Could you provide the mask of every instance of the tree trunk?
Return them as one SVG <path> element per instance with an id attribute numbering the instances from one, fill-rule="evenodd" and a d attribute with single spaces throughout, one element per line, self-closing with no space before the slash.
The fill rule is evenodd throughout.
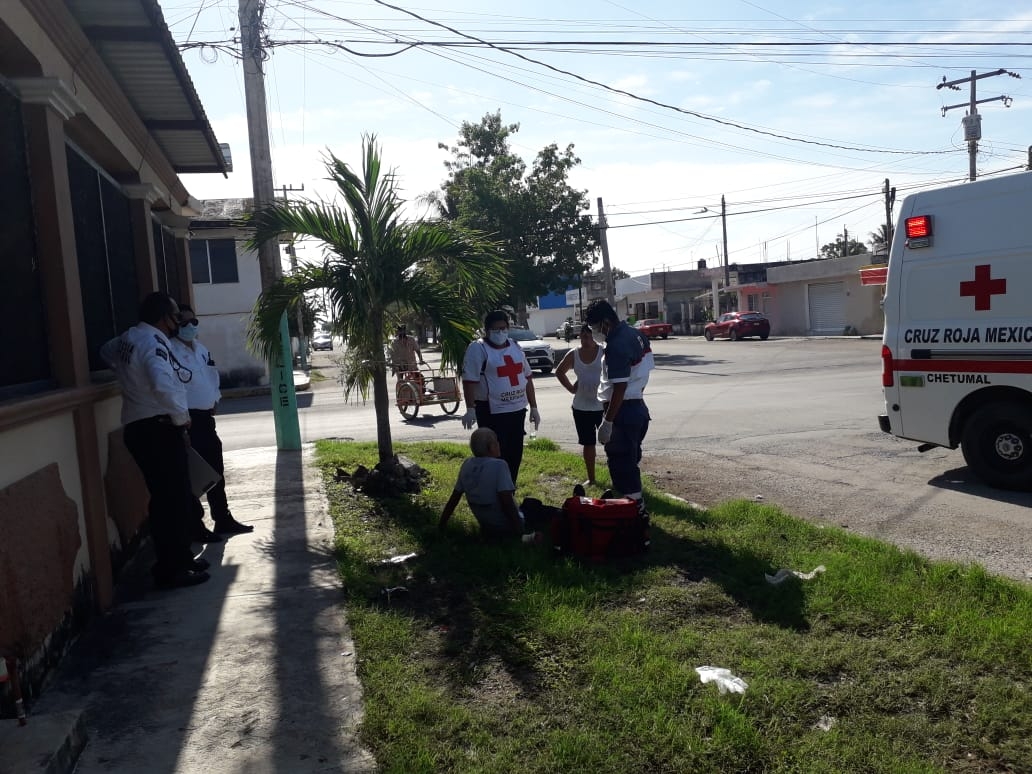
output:
<path id="1" fill-rule="evenodd" d="M 374 346 L 371 351 L 378 354 L 374 368 L 373 383 L 374 410 L 376 419 L 377 431 L 377 439 L 379 463 L 384 464 L 391 462 L 394 456 L 390 424 L 390 398 L 388 387 L 386 364 L 384 360 L 384 346 L 382 320 L 383 316 L 381 312 L 373 312 L 374 321 L 373 330 Z"/>

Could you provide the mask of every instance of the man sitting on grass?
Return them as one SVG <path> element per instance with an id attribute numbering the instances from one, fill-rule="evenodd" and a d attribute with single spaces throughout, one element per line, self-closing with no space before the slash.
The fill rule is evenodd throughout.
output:
<path id="1" fill-rule="evenodd" d="M 464 493 L 470 509 L 480 525 L 482 534 L 488 537 L 507 537 L 523 535 L 525 530 L 533 531 L 548 528 L 548 519 L 543 513 L 540 517 L 526 518 L 517 506 L 514 495 L 515 489 L 507 463 L 500 456 L 500 445 L 494 430 L 487 428 L 477 428 L 470 437 L 470 447 L 474 455 L 462 463 L 454 489 L 441 514 L 439 528 L 443 530 Z"/>

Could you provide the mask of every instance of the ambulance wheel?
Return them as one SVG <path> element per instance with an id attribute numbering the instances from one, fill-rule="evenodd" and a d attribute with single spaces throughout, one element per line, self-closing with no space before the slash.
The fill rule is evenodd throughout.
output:
<path id="1" fill-rule="evenodd" d="M 1032 408 L 1024 404 L 1008 402 L 984 404 L 969 417 L 964 427 L 961 439 L 962 452 L 969 467 L 984 483 L 994 487 L 1011 490 L 1032 490 Z"/>
<path id="2" fill-rule="evenodd" d="M 729 340 L 733 342 L 739 340 L 739 335 L 736 328 L 732 328 L 729 334 Z"/>

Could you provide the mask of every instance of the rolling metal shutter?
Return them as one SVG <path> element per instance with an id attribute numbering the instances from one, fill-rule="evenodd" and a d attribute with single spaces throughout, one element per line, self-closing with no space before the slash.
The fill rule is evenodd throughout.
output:
<path id="1" fill-rule="evenodd" d="M 818 335 L 839 335 L 843 333 L 845 326 L 845 299 L 843 282 L 808 284 L 808 293 L 809 325 L 811 333 Z"/>

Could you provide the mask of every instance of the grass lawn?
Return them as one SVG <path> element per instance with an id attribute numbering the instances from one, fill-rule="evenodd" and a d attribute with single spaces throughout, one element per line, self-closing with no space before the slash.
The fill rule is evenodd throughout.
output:
<path id="1" fill-rule="evenodd" d="M 396 448 L 432 474 L 422 494 L 375 500 L 333 481 L 333 470 L 376 463 L 375 445 L 320 441 L 317 456 L 324 469 L 365 703 L 363 738 L 386 772 L 649 772 L 1032 772 L 1032 587 L 986 574 L 981 568 L 934 562 L 874 540 L 800 521 L 769 506 L 739 500 L 705 512 L 645 488 L 653 521 L 650 553 L 618 564 L 594 565 L 554 557 L 549 545 L 483 543 L 464 501 L 443 535 L 436 520 L 469 447 L 457 444 L 399 444 Z M 526 448 L 518 493 L 558 505 L 584 475 L 582 459 L 540 439 Z M 725 667 L 749 684 L 745 693 L 721 695 L 714 684 L 701 684 L 696 666 Z M 763 576 L 784 568 L 809 572 L 821 564 L 827 569 L 813 578 L 770 585 Z M 412 551 L 418 556 L 396 565 L 383 560 Z"/>

